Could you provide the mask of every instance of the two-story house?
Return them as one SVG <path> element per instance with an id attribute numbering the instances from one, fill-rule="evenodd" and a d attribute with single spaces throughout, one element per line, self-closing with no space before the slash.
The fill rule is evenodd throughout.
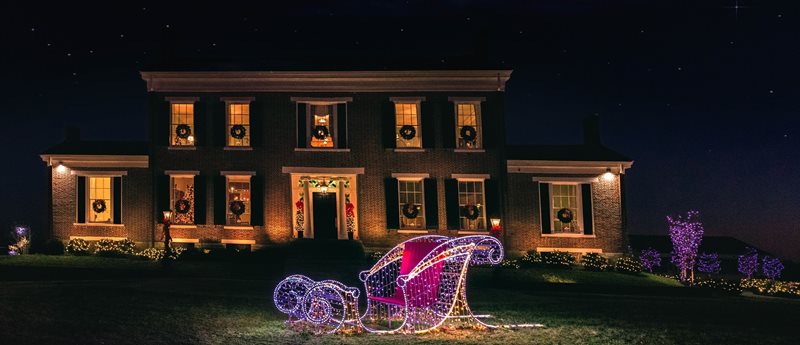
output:
<path id="1" fill-rule="evenodd" d="M 388 247 L 420 233 L 450 235 L 492 233 L 501 237 L 509 251 L 527 250 L 620 253 L 626 245 L 624 219 L 623 176 L 632 161 L 600 145 L 594 118 L 589 118 L 584 145 L 508 147 L 505 138 L 505 85 L 512 72 L 508 70 L 417 70 L 413 71 L 287 71 L 197 72 L 149 71 L 140 73 L 149 93 L 149 134 L 147 143 L 82 141 L 75 133 L 41 155 L 50 168 L 51 237 L 65 241 L 74 238 L 129 238 L 144 246 L 156 245 L 161 239 L 162 210 L 173 210 L 172 235 L 174 242 L 203 247 L 233 246 L 254 248 L 297 238 L 360 240 L 368 247 Z"/>

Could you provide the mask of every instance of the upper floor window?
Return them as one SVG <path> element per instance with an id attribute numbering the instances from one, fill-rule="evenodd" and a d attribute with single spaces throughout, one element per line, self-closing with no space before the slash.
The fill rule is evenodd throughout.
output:
<path id="1" fill-rule="evenodd" d="M 311 124 L 308 137 L 310 147 L 315 148 L 331 148 L 335 147 L 335 131 L 336 107 L 332 104 L 312 104 L 308 104 L 308 123 Z"/>
<path id="2" fill-rule="evenodd" d="M 195 220 L 194 216 L 195 210 L 195 195 L 194 176 L 188 175 L 178 175 L 174 176 L 170 176 L 171 187 L 170 192 L 170 206 L 171 204 L 174 211 L 173 223 L 177 224 L 194 224 Z"/>
<path id="3" fill-rule="evenodd" d="M 194 146 L 195 141 L 194 110 L 194 103 L 174 102 L 171 105 L 170 125 L 171 127 L 170 144 L 174 146 Z"/>
<path id="4" fill-rule="evenodd" d="M 479 149 L 482 147 L 480 109 L 480 102 L 455 102 L 456 110 L 456 149 Z"/>
<path id="5" fill-rule="evenodd" d="M 399 179 L 398 184 L 399 210 L 400 216 L 400 229 L 423 229 L 426 227 L 425 218 L 425 209 L 423 183 L 423 179 Z"/>
<path id="6" fill-rule="evenodd" d="M 113 212 L 112 195 L 113 191 L 112 186 L 112 177 L 88 177 L 89 181 L 88 190 L 89 197 L 87 201 L 89 207 L 87 207 L 88 215 L 87 220 L 91 223 L 111 223 Z"/>
<path id="7" fill-rule="evenodd" d="M 232 176 L 230 175 L 226 177 L 227 182 L 226 199 L 227 203 L 226 222 L 227 225 L 251 225 L 251 176 Z"/>
<path id="8" fill-rule="evenodd" d="M 582 224 L 583 226 L 583 218 L 581 194 L 579 190 L 579 184 L 575 183 L 553 183 L 550 185 L 551 193 L 551 208 L 552 232 L 555 234 L 583 234 Z"/>
<path id="9" fill-rule="evenodd" d="M 250 115 L 250 104 L 242 102 L 232 102 L 227 104 L 227 146 L 243 147 L 247 147 L 251 145 L 250 136 L 251 136 Z"/>
<path id="10" fill-rule="evenodd" d="M 464 180 L 458 179 L 458 200 L 460 211 L 460 230 L 466 230 L 481 231 L 486 229 L 484 186 L 484 180 Z"/>
<path id="11" fill-rule="evenodd" d="M 396 148 L 418 148 L 422 147 L 421 134 L 421 130 L 419 114 L 420 102 L 395 102 L 395 122 L 396 144 Z"/>
<path id="12" fill-rule="evenodd" d="M 297 144 L 296 148 L 301 150 L 306 149 L 325 151 L 330 150 L 348 150 L 347 119 L 347 103 L 353 100 L 349 97 L 320 98 L 298 97 L 289 98 L 296 103 Z"/>

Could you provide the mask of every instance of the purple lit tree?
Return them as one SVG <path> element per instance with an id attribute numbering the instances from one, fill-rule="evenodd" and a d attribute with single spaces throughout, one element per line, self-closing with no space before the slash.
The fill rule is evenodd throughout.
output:
<path id="1" fill-rule="evenodd" d="M 674 217 L 668 216 L 667 220 L 669 224 L 670 232 L 670 237 L 673 243 L 672 262 L 680 270 L 680 279 L 685 282 L 693 279 L 694 268 L 698 250 L 704 232 L 704 228 L 700 220 L 700 215 L 698 211 L 694 210 L 688 212 L 685 217 L 680 216 Z"/>
<path id="2" fill-rule="evenodd" d="M 750 279 L 755 273 L 758 269 L 758 253 L 755 249 L 747 247 L 745 255 L 744 253 L 738 257 L 738 270 L 746 279 Z"/>
<path id="3" fill-rule="evenodd" d="M 719 257 L 717 253 L 702 253 L 699 258 L 697 267 L 698 271 L 705 273 L 709 275 L 719 273 L 721 269 Z"/>
<path id="4" fill-rule="evenodd" d="M 774 280 L 779 277 L 784 267 L 778 258 L 774 258 L 766 255 L 763 259 L 762 274 L 763 272 L 764 276 L 772 280 Z"/>
<path id="5" fill-rule="evenodd" d="M 661 254 L 656 250 L 652 248 L 648 248 L 641 251 L 640 256 L 640 261 L 644 269 L 651 273 L 655 267 L 660 267 L 661 263 Z"/>

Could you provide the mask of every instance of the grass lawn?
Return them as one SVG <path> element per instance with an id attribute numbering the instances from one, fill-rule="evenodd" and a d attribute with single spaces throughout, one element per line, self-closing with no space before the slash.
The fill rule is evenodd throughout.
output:
<path id="1" fill-rule="evenodd" d="M 668 280 L 653 276 L 634 277 L 607 273 L 539 269 L 515 270 L 474 269 L 468 293 L 474 312 L 496 315 L 491 323 L 543 323 L 548 327 L 535 329 L 480 331 L 459 330 L 422 335 L 335 335 L 319 336 L 288 331 L 283 323 L 286 317 L 273 307 L 271 295 L 276 282 L 288 272 L 305 272 L 315 279 L 348 277 L 348 284 L 354 284 L 356 272 L 370 265 L 359 262 L 293 261 L 287 265 L 237 261 L 203 262 L 177 262 L 166 272 L 156 263 L 123 259 L 27 256 L 23 257 L 0 257 L 0 338 L 3 344 L 51 343 L 104 344 L 251 344 L 308 343 L 381 344 L 385 343 L 430 344 L 454 342 L 473 344 L 771 344 L 796 343 L 796 323 L 800 316 L 800 302 L 769 298 L 690 296 L 664 294 L 650 295 L 615 293 L 614 288 L 658 288 L 684 290 Z M 568 286 L 606 287 L 595 292 L 561 289 Z"/>

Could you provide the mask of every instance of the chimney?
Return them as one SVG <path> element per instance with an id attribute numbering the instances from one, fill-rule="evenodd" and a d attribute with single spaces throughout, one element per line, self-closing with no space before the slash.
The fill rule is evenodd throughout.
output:
<path id="1" fill-rule="evenodd" d="M 64 131 L 65 139 L 66 140 L 63 141 L 72 143 L 81 141 L 80 140 L 80 129 L 76 127 L 65 127 Z"/>
<path id="2" fill-rule="evenodd" d="M 584 145 L 589 146 L 601 146 L 601 143 L 599 127 L 599 114 L 595 113 L 596 114 L 589 115 L 584 118 L 583 126 L 584 134 Z"/>

